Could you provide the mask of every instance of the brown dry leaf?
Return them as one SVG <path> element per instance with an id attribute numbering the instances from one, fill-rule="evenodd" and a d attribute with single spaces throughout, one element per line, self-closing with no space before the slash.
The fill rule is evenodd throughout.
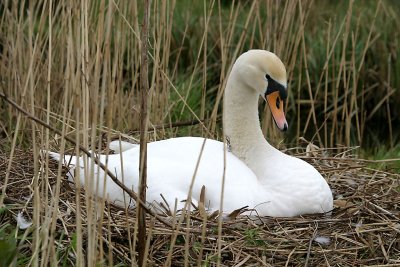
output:
<path id="1" fill-rule="evenodd" d="M 204 206 L 205 200 L 205 186 L 203 185 L 201 189 L 200 196 L 198 204 L 198 209 L 201 216 L 203 218 L 207 217 L 207 215 L 205 209 L 205 204 Z"/>
<path id="2" fill-rule="evenodd" d="M 244 207 L 237 209 L 231 212 L 227 217 L 229 220 L 234 220 L 243 212 L 248 208 L 248 206 L 244 206 Z"/>
<path id="3" fill-rule="evenodd" d="M 318 156 L 318 153 L 319 147 L 310 142 L 307 146 L 306 149 L 306 156 L 309 157 L 314 157 Z"/>
<path id="4" fill-rule="evenodd" d="M 219 215 L 219 211 L 217 210 L 215 211 L 208 216 L 208 220 L 212 221 L 213 220 Z"/>
<path id="5" fill-rule="evenodd" d="M 340 208 L 347 208 L 354 207 L 355 205 L 355 204 L 347 200 L 336 199 L 335 201 L 334 199 L 334 206 Z"/>

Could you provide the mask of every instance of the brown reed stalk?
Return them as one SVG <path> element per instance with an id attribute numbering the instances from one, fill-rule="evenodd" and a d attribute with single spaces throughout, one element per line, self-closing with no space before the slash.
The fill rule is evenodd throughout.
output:
<path id="1" fill-rule="evenodd" d="M 140 90 L 141 94 L 140 121 L 140 150 L 139 173 L 139 197 L 143 203 L 146 203 L 147 172 L 147 145 L 148 101 L 149 94 L 148 71 L 148 58 L 149 26 L 149 15 L 150 5 L 149 0 L 144 1 L 144 14 L 141 32 L 141 51 L 140 72 L 141 86 Z M 138 209 L 138 238 L 137 242 L 138 262 L 139 266 L 145 266 L 146 264 L 145 260 L 146 242 L 146 215 L 143 207 L 139 206 Z"/>

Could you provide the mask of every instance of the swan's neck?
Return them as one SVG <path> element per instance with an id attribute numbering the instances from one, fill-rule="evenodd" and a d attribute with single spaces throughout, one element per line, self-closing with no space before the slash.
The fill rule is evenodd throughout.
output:
<path id="1" fill-rule="evenodd" d="M 230 151 L 243 161 L 258 175 L 258 172 L 263 172 L 260 168 L 263 164 L 260 159 L 264 160 L 272 155 L 275 150 L 265 139 L 260 126 L 258 110 L 258 104 L 259 96 L 257 92 L 243 84 L 232 79 L 229 79 L 225 90 L 224 103 L 224 115 L 223 119 L 225 136 L 228 139 Z"/>

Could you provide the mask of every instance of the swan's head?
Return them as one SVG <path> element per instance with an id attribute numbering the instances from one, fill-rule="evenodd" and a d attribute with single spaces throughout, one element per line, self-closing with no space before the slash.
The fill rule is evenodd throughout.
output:
<path id="1" fill-rule="evenodd" d="M 249 87 L 257 91 L 268 104 L 272 113 L 274 120 L 278 128 L 283 131 L 287 130 L 288 126 L 283 109 L 285 101 L 287 97 L 287 80 L 285 67 L 281 60 L 273 53 L 265 50 L 250 50 L 247 52 L 242 54 L 237 60 L 234 67 L 238 78 Z"/>

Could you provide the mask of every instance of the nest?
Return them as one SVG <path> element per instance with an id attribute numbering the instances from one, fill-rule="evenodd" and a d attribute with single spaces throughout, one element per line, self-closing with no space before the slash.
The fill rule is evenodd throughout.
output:
<path id="1" fill-rule="evenodd" d="M 330 216 L 310 215 L 292 218 L 285 218 L 234 216 L 229 219 L 220 220 L 217 213 L 209 214 L 196 210 L 178 217 L 165 217 L 176 229 L 168 228 L 151 216 L 147 216 L 147 266 L 161 266 L 167 262 L 173 266 L 183 266 L 183 264 L 213 266 L 220 262 L 222 266 L 311 266 L 400 265 L 400 182 L 399 175 L 389 170 L 373 169 L 367 162 L 354 158 L 350 155 L 333 150 L 314 149 L 313 151 L 297 155 L 315 166 L 327 180 L 334 193 L 335 207 Z M 32 221 L 34 209 L 34 198 L 40 197 L 40 221 L 45 222 L 46 210 L 55 205 L 54 197 L 58 196 L 58 208 L 54 244 L 59 252 L 58 257 L 62 257 L 70 264 L 76 264 L 77 252 L 71 248 L 71 243 L 76 241 L 77 223 L 82 226 L 82 248 L 84 257 L 91 245 L 95 247 L 95 258 L 107 264 L 123 263 L 129 265 L 136 260 L 135 245 L 137 229 L 136 213 L 134 209 L 125 210 L 85 196 L 83 190 L 77 197 L 76 188 L 66 180 L 64 171 L 58 175 L 58 163 L 38 160 L 36 164 L 40 168 L 34 169 L 33 153 L 17 150 L 14 155 L 9 175 L 5 201 L 7 205 L 7 212 L 0 215 L 1 226 L 6 222 L 16 225 L 15 218 L 18 212 L 23 211 L 26 218 Z M 5 177 L 10 155 L 2 152 L 0 156 L 0 177 Z M 26 255 L 32 253 L 31 246 L 26 246 L 19 252 Z M 60 192 L 56 192 L 57 178 L 60 183 Z M 88 238 L 97 237 L 95 246 Z M 4 178 L 1 178 L 0 185 L 3 189 Z M 32 177 L 40 177 L 37 181 Z"/>

